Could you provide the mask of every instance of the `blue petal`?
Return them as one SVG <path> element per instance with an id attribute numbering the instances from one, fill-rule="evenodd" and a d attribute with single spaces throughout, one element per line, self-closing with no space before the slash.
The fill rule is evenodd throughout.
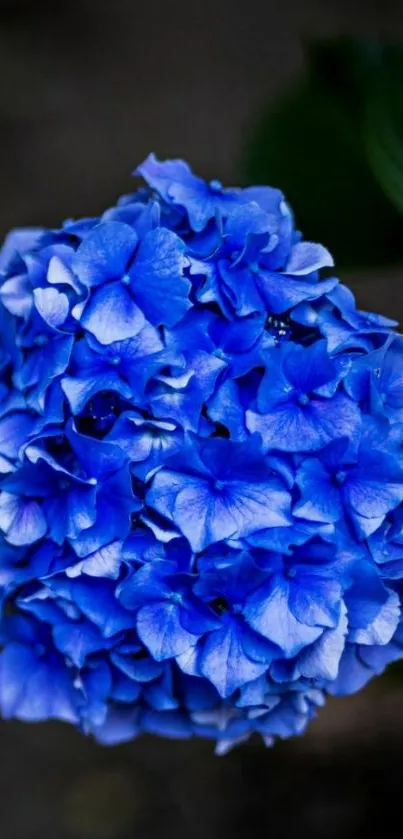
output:
<path id="1" fill-rule="evenodd" d="M 134 739 L 140 731 L 139 718 L 139 708 L 117 706 L 109 708 L 107 717 L 104 723 L 92 726 L 91 730 L 99 743 L 106 745 L 116 745 Z"/>
<path id="2" fill-rule="evenodd" d="M 225 622 L 223 627 L 210 633 L 205 640 L 200 660 L 200 669 L 204 676 L 209 679 L 223 698 L 230 696 L 237 688 L 261 675 L 268 668 L 268 661 L 260 662 L 252 660 L 245 652 L 243 640 L 244 631 L 241 623 L 229 617 Z"/>
<path id="3" fill-rule="evenodd" d="M 366 455 L 365 464 L 359 464 L 357 468 L 352 471 L 343 490 L 348 505 L 360 515 L 370 519 L 384 516 L 397 506 L 403 499 L 403 474 L 392 456 L 375 451 Z"/>
<path id="4" fill-rule="evenodd" d="M 183 276 L 184 268 L 187 263 L 184 253 L 185 247 L 180 238 L 174 233 L 164 228 L 159 228 L 148 233 L 141 243 L 134 263 L 130 271 L 134 296 L 144 314 L 149 321 L 156 325 L 163 324 L 169 327 L 174 326 L 185 314 L 191 305 L 188 296 L 191 286 L 190 281 Z"/>
<path id="5" fill-rule="evenodd" d="M 79 294 L 82 289 L 82 287 L 71 270 L 70 264 L 66 264 L 67 260 L 63 260 L 59 256 L 55 255 L 50 259 L 47 275 L 47 281 L 52 285 L 56 285 L 67 286 Z"/>
<path id="6" fill-rule="evenodd" d="M 70 623 L 59 624 L 53 628 L 52 633 L 56 648 L 71 660 L 76 667 L 82 668 L 88 656 L 95 652 L 105 648 L 105 640 L 96 629 L 86 622 L 75 624 Z"/>
<path id="7" fill-rule="evenodd" d="M 203 182 L 201 180 L 194 177 L 187 163 L 182 160 L 171 160 L 160 162 L 152 152 L 141 165 L 140 163 L 134 174 L 141 175 L 150 187 L 157 191 L 164 200 L 168 201 L 170 197 L 170 190 L 173 183 L 178 182 L 192 182 L 192 180 Z"/>
<path id="8" fill-rule="evenodd" d="M 239 318 L 247 318 L 256 313 L 265 313 L 264 295 L 259 292 L 258 284 L 254 282 L 254 277 L 249 268 L 239 264 L 232 265 L 223 260 L 218 263 L 218 269 L 223 281 L 223 286 L 222 291 L 224 300 L 227 300 L 231 307 Z M 225 308 L 221 305 L 222 309 L 225 315 Z M 276 274 L 276 279 L 278 283 L 278 275 Z M 210 302 L 203 299 L 202 302 Z M 220 305 L 220 299 L 216 300 Z"/>
<path id="9" fill-rule="evenodd" d="M 90 399 L 98 393 L 111 391 L 119 394 L 124 398 L 130 399 L 132 392 L 131 388 L 113 371 L 110 372 L 106 371 L 94 375 L 80 376 L 67 376 L 63 377 L 61 384 L 64 393 L 69 403 L 72 414 L 75 416 L 81 413 Z"/>
<path id="10" fill-rule="evenodd" d="M 166 579 L 168 575 L 174 573 L 176 569 L 174 564 L 165 560 L 161 561 L 156 560 L 144 564 L 141 568 L 126 578 L 117 589 L 117 596 L 125 608 L 130 609 L 138 609 L 146 603 L 168 599 L 171 593 L 171 587 L 169 583 Z"/>
<path id="11" fill-rule="evenodd" d="M 18 262 L 22 255 L 35 248 L 38 244 L 44 232 L 43 228 L 35 227 L 30 228 L 17 228 L 9 232 L 4 241 L 0 250 L 0 270 L 5 271 L 12 267 L 13 263 Z"/>
<path id="12" fill-rule="evenodd" d="M 8 415 L 0 419 L 0 451 L 3 456 L 10 460 L 16 459 L 22 446 L 29 438 L 35 427 L 35 420 L 29 413 L 15 412 Z"/>
<path id="13" fill-rule="evenodd" d="M 343 513 L 339 490 L 329 474 L 320 461 L 315 458 L 311 458 L 304 460 L 297 472 L 296 483 L 302 496 L 293 509 L 293 514 L 304 519 L 320 522 L 336 522 L 342 517 Z"/>
<path id="14" fill-rule="evenodd" d="M 133 628 L 133 615 L 123 609 L 115 597 L 113 589 L 108 581 L 93 579 L 87 583 L 81 580 L 72 581 L 70 590 L 76 604 L 81 610 L 101 631 L 105 639 L 109 638 L 122 630 Z"/>
<path id="15" fill-rule="evenodd" d="M 387 646 L 381 648 L 383 655 L 384 663 L 380 667 L 378 662 L 379 670 L 374 669 L 361 658 L 360 647 L 354 644 L 347 643 L 343 652 L 340 663 L 338 674 L 336 679 L 330 682 L 327 689 L 333 695 L 341 696 L 353 693 L 359 690 L 370 680 L 376 675 L 376 672 L 381 672 L 389 661 Z"/>
<path id="16" fill-rule="evenodd" d="M 250 596 L 243 611 L 246 620 L 253 629 L 281 648 L 286 658 L 291 658 L 306 646 L 313 643 L 322 634 L 323 628 L 310 626 L 300 622 L 292 613 L 289 605 L 290 585 L 282 575 L 275 574 L 269 581 L 258 588 L 255 593 Z"/>
<path id="17" fill-rule="evenodd" d="M 33 500 L 27 500 L 3 491 L 0 496 L 0 528 L 5 533 L 6 541 L 15 546 L 29 545 L 39 540 L 46 534 L 48 527 L 43 511 L 37 502 Z"/>
<path id="18" fill-rule="evenodd" d="M 329 357 L 325 341 L 320 340 L 308 347 L 303 347 L 296 345 L 287 347 L 288 351 L 285 355 L 283 365 L 284 372 L 289 382 L 301 393 L 306 394 L 314 391 L 336 378 L 338 372 L 335 364 Z"/>
<path id="19" fill-rule="evenodd" d="M 305 678 L 321 680 L 335 680 L 338 675 L 341 658 L 345 647 L 345 640 L 347 632 L 347 627 L 346 608 L 340 614 L 340 619 L 338 625 L 332 629 L 327 629 L 317 641 L 310 647 L 303 651 L 298 658 L 298 672 Z"/>
<path id="20" fill-rule="evenodd" d="M 91 577 L 104 577 L 112 579 L 118 579 L 122 563 L 122 542 L 116 540 L 110 543 L 71 566 L 66 569 L 67 576 L 71 578 L 85 574 Z"/>
<path id="21" fill-rule="evenodd" d="M 79 247 L 73 260 L 73 269 L 82 284 L 88 287 L 101 284 L 108 280 L 119 279 L 126 273 L 127 265 L 137 245 L 137 236 L 133 229 L 128 225 L 117 222 L 107 222 L 94 227 L 85 238 Z"/>
<path id="22" fill-rule="evenodd" d="M 94 486 L 82 486 L 78 484 L 68 491 L 59 493 L 47 498 L 43 505 L 43 510 L 48 523 L 50 537 L 58 544 L 62 544 L 65 538 L 73 539 L 94 523 L 96 516 L 95 504 L 96 490 Z"/>
<path id="23" fill-rule="evenodd" d="M 222 487 L 216 488 L 204 480 L 163 470 L 155 476 L 152 487 L 147 497 L 148 503 L 175 523 L 190 542 L 193 550 L 198 551 L 204 550 L 208 545 L 231 537 L 238 538 L 265 527 L 282 525 L 288 523 L 289 495 L 274 482 L 247 483 L 242 481 L 229 482 Z"/>
<path id="24" fill-rule="evenodd" d="M 162 674 L 162 665 L 150 657 L 135 658 L 122 655 L 117 652 L 111 652 L 111 659 L 116 666 L 131 679 L 137 682 L 146 683 L 156 678 Z"/>
<path id="25" fill-rule="evenodd" d="M 65 669 L 57 662 L 44 659 L 36 659 L 35 652 L 28 647 L 18 643 L 10 643 L 0 655 L 0 704 L 3 718 L 14 716 L 21 720 L 36 722 L 50 718 L 59 719 L 72 723 L 77 723 L 77 697 Z"/>
<path id="26" fill-rule="evenodd" d="M 139 636 L 156 661 L 160 661 L 180 655 L 196 644 L 198 636 L 185 630 L 180 623 L 178 607 L 176 603 L 160 601 L 143 606 L 138 613 L 136 623 Z"/>
<path id="27" fill-rule="evenodd" d="M 191 725 L 186 715 L 180 711 L 158 711 L 144 710 L 142 717 L 142 724 L 144 731 L 162 736 L 176 738 L 187 738 L 191 736 L 192 732 Z"/>
<path id="28" fill-rule="evenodd" d="M 106 345 L 137 335 L 145 323 L 144 315 L 135 302 L 128 288 L 120 282 L 112 282 L 92 292 L 80 317 L 80 322 L 101 344 Z"/>
<path id="29" fill-rule="evenodd" d="M 289 607 L 295 617 L 301 622 L 309 626 L 319 626 L 333 628 L 337 625 L 339 619 L 341 603 L 341 587 L 338 581 L 328 576 L 323 576 L 313 568 L 310 574 L 307 566 L 303 571 L 297 567 L 294 569 L 296 575 L 290 582 Z"/>
<path id="30" fill-rule="evenodd" d="M 345 601 L 347 605 L 350 629 L 349 640 L 353 640 L 358 643 L 371 644 L 385 644 L 389 642 L 397 627 L 400 615 L 399 601 L 397 595 L 386 588 L 378 575 L 376 569 L 364 562 L 356 564 L 352 572 L 353 584 L 345 595 Z"/>
<path id="31" fill-rule="evenodd" d="M 69 363 L 74 341 L 73 336 L 55 335 L 50 342 L 43 347 L 32 348 L 21 368 L 14 373 L 13 379 L 15 386 L 22 390 L 35 385 L 39 387 L 39 391 L 44 401 L 46 390 L 54 377 L 58 376 L 65 372 Z"/>
<path id="32" fill-rule="evenodd" d="M 33 302 L 32 286 L 27 276 L 23 274 L 6 279 L 2 284 L 0 288 L 0 298 L 3 306 L 13 315 L 28 319 L 31 313 Z"/>
<path id="33" fill-rule="evenodd" d="M 35 305 L 38 312 L 47 325 L 52 329 L 58 329 L 65 321 L 69 313 L 69 304 L 68 297 L 54 288 L 36 288 L 33 293 Z"/>
<path id="34" fill-rule="evenodd" d="M 376 617 L 370 624 L 365 627 L 356 629 L 349 633 L 349 640 L 362 644 L 375 645 L 381 645 L 388 644 L 392 638 L 397 628 L 401 613 L 399 598 L 396 592 L 390 591 L 387 600 L 380 609 Z"/>
<path id="35" fill-rule="evenodd" d="M 257 287 L 269 311 L 274 314 L 282 314 L 300 303 L 304 301 L 313 301 L 319 299 L 333 290 L 337 284 L 337 279 L 324 280 L 317 282 L 309 282 L 306 280 L 284 276 L 279 277 L 278 273 L 263 271 L 256 278 Z"/>
<path id="36" fill-rule="evenodd" d="M 237 441 L 241 442 L 247 438 L 247 432 L 245 422 L 245 411 L 242 405 L 238 388 L 235 381 L 228 379 L 219 387 L 214 395 L 208 402 L 208 413 L 213 421 L 220 423 L 226 427 L 230 433 L 231 440 Z"/>
<path id="37" fill-rule="evenodd" d="M 203 230 L 209 220 L 217 214 L 227 214 L 238 202 L 238 192 L 234 190 L 222 190 L 218 182 L 213 182 L 211 189 L 203 180 L 192 173 L 189 166 L 183 160 L 174 160 L 161 162 L 152 154 L 137 168 L 136 173 L 141 175 L 153 189 L 157 190 L 164 199 L 186 210 L 188 214 L 190 225 L 196 233 Z"/>
<path id="38" fill-rule="evenodd" d="M 79 460 L 85 467 L 86 473 L 89 478 L 103 479 L 122 467 L 126 459 L 124 454 L 120 448 L 112 443 L 96 439 L 80 433 L 76 429 L 71 420 L 67 423 L 66 436 L 69 441 L 73 451 L 77 456 Z"/>
<path id="39" fill-rule="evenodd" d="M 285 274 L 296 276 L 303 276 L 311 274 L 325 267 L 333 267 L 334 261 L 328 250 L 321 245 L 310 242 L 298 242 L 293 248 L 289 259 L 285 269 Z"/>
<path id="40" fill-rule="evenodd" d="M 353 437 L 359 427 L 360 421 L 360 414 L 356 405 L 345 395 L 338 393 L 330 399 L 311 399 L 307 405 L 300 405 L 296 402 L 291 401 L 278 406 L 272 411 L 262 415 L 250 410 L 246 411 L 246 426 L 252 432 L 259 432 L 262 437 L 266 450 L 275 449 L 282 451 L 295 452 L 316 451 L 336 439 L 343 437 Z"/>

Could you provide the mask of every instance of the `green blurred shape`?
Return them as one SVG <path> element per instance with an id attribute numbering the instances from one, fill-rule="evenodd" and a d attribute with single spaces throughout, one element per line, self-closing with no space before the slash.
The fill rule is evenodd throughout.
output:
<path id="1" fill-rule="evenodd" d="M 308 49 L 308 69 L 303 79 L 278 102 L 267 107 L 260 116 L 245 149 L 243 172 L 247 181 L 266 183 L 281 187 L 294 210 L 297 224 L 308 238 L 323 242 L 332 251 L 339 266 L 350 268 L 389 264 L 402 260 L 402 221 L 399 211 L 403 211 L 403 146 L 398 147 L 396 126 L 391 130 L 391 109 L 396 120 L 398 108 L 384 102 L 385 88 L 383 67 L 388 49 L 372 43 L 340 39 L 315 43 Z M 394 68 L 387 70 L 393 78 L 394 96 L 399 86 L 400 63 L 395 61 Z M 401 178 L 400 200 L 391 201 L 394 184 L 397 179 L 396 168 Z M 399 99 L 399 114 L 402 121 L 402 103 Z M 396 50 L 402 56 L 402 46 Z"/>
<path id="2" fill-rule="evenodd" d="M 369 161 L 378 180 L 386 194 L 400 212 L 403 214 L 403 45 L 387 45 L 381 52 L 377 66 L 377 71 L 374 75 L 368 99 L 366 117 L 366 144 Z"/>

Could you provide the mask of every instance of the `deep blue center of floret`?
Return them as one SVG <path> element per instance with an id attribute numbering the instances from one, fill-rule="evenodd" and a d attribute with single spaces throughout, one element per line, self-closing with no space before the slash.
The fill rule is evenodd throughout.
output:
<path id="1" fill-rule="evenodd" d="M 219 596 L 214 599 L 214 600 L 209 603 L 210 607 L 215 611 L 217 615 L 221 615 L 226 613 L 229 609 L 228 604 L 224 598 Z"/>
<path id="2" fill-rule="evenodd" d="M 219 193 L 222 191 L 223 187 L 222 182 L 216 179 L 212 179 L 209 183 L 210 189 L 213 193 Z"/>
<path id="3" fill-rule="evenodd" d="M 96 437 L 103 437 L 111 430 L 121 409 L 120 400 L 116 393 L 104 391 L 97 394 L 88 402 L 83 412 L 76 420 L 78 426 L 81 432 Z M 117 357 L 112 357 L 109 362 L 114 366 L 118 366 Z"/>
<path id="4" fill-rule="evenodd" d="M 337 471 L 334 477 L 335 483 L 338 485 L 342 485 L 345 481 L 347 477 L 347 472 L 343 470 L 338 470 L 340 471 Z"/>
<path id="5" fill-rule="evenodd" d="M 293 329 L 290 321 L 285 318 L 283 319 L 273 315 L 269 315 L 266 320 L 266 331 L 273 336 L 278 343 L 288 339 L 291 339 L 293 334 Z"/>

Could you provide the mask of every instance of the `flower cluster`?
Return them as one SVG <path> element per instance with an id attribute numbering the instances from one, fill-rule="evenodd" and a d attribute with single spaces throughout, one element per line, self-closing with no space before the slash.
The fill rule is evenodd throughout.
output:
<path id="1" fill-rule="evenodd" d="M 203 182 L 181 161 L 160 162 L 152 155 L 137 170 L 147 184 L 98 217 L 67 221 L 59 230 L 16 230 L 7 238 L 0 258 L 0 530 L 1 534 L 0 707 L 3 717 L 35 721 L 58 717 L 107 744 L 129 739 L 142 731 L 177 737 L 199 736 L 216 739 L 219 752 L 257 732 L 267 741 L 301 732 L 327 694 L 344 694 L 357 690 L 403 652 L 400 606 L 403 574 L 403 342 L 389 319 L 356 310 L 353 294 L 332 275 L 332 258 L 324 247 L 303 240 L 281 192 L 271 188 L 224 189 L 218 181 Z"/>

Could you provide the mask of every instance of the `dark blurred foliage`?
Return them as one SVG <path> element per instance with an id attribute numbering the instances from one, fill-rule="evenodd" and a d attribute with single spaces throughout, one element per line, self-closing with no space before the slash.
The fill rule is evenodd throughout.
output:
<path id="1" fill-rule="evenodd" d="M 375 43 L 373 35 L 403 33 L 403 11 L 399 0 L 287 0 L 193 0 L 172 0 L 168 5 L 141 0 L 68 0 L 0 0 L 0 232 L 18 224 L 58 224 L 65 216 L 95 213 L 131 187 L 129 172 L 152 148 L 160 157 L 185 156 L 201 174 L 235 183 L 242 180 L 269 182 L 284 189 L 305 234 L 333 248 L 338 264 L 355 270 L 342 276 L 354 289 L 360 306 L 403 319 L 402 269 L 403 147 L 402 47 Z M 101 748 L 62 724 L 1 723 L 0 839 L 235 839 L 263 833 L 277 839 L 300 835 L 316 839 L 356 839 L 378 829 L 386 833 L 399 824 L 403 783 L 403 715 L 401 666 L 357 696 L 330 702 L 305 736 L 267 750 L 257 742 L 238 748 L 224 758 L 214 758 L 211 743 L 166 741 L 148 737 L 117 748 Z M 337 35 L 339 31 L 370 36 L 364 40 L 312 40 L 313 35 Z M 311 46 L 303 52 L 304 37 Z"/>
<path id="2" fill-rule="evenodd" d="M 403 45 L 398 44 L 380 48 L 374 68 L 373 79 L 367 102 L 365 142 L 368 159 L 373 171 L 385 193 L 400 212 L 403 213 L 403 54 Z"/>
<path id="3" fill-rule="evenodd" d="M 280 184 L 295 211 L 297 220 L 303 219 L 305 236 L 325 242 L 335 256 L 339 267 L 372 267 L 402 261 L 403 161 L 403 46 L 347 39 L 315 43 L 308 49 L 308 71 L 286 95 L 260 115 L 245 154 L 245 172 L 247 180 Z"/>

